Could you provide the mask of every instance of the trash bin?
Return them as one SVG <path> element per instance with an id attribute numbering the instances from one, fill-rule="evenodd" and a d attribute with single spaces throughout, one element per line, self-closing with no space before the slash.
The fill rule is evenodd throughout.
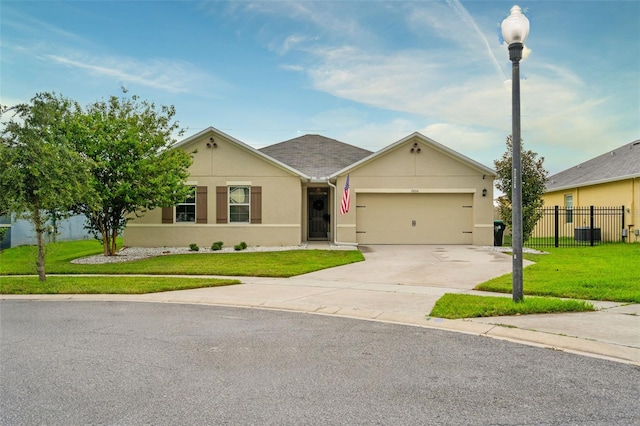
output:
<path id="1" fill-rule="evenodd" d="M 503 237 L 504 231 L 506 228 L 506 226 L 502 220 L 495 220 L 494 223 L 494 246 L 502 246 L 503 244 Z"/>

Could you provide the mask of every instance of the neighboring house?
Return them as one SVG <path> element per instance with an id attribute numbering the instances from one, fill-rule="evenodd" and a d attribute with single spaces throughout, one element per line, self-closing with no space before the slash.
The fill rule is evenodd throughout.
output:
<path id="1" fill-rule="evenodd" d="M 187 184 L 194 187 L 194 196 L 173 207 L 154 209 L 128 223 L 124 233 L 124 245 L 129 246 L 186 246 L 192 243 L 207 247 L 217 240 L 231 246 L 243 241 L 252 246 L 288 246 L 316 240 L 330 241 L 339 244 L 460 244 L 493 245 L 493 189 L 494 171 L 418 133 L 414 133 L 375 153 L 318 135 L 307 135 L 258 150 L 216 129 L 210 127 L 176 144 L 174 148 L 194 153 Z M 350 209 L 345 215 L 339 215 L 341 200 L 349 178 Z"/>
<path id="2" fill-rule="evenodd" d="M 85 217 L 78 215 L 55 221 L 49 221 L 45 235 L 46 242 L 79 240 L 93 238 L 91 234 L 85 229 Z M 37 244 L 36 233 L 30 221 L 22 219 L 12 219 L 4 216 L 0 218 L 0 227 L 8 229 L 3 240 L 0 243 L 0 249 L 4 249 L 24 245 L 33 245 Z"/>
<path id="3" fill-rule="evenodd" d="M 568 208 L 593 206 L 624 206 L 625 214 L 624 221 L 629 241 L 634 241 L 635 231 L 640 228 L 640 139 L 627 144 L 549 177 L 546 192 L 543 196 L 544 203 L 546 207 L 558 206 Z"/>

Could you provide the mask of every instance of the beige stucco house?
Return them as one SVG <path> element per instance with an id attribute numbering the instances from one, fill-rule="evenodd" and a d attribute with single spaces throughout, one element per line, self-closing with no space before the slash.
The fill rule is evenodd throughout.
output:
<path id="1" fill-rule="evenodd" d="M 414 133 L 375 153 L 318 135 L 307 135 L 260 149 L 256 149 L 214 128 L 210 127 L 176 144 L 173 149 L 183 149 L 194 154 L 188 184 L 195 188 L 194 196 L 177 206 L 155 209 L 130 222 L 124 231 L 124 245 L 129 246 L 186 246 L 192 243 L 205 247 L 222 240 L 227 246 L 244 241 L 251 246 L 288 246 L 316 240 L 344 244 L 460 244 L 493 245 L 493 189 L 494 171 L 418 133 Z M 338 213 L 348 177 L 349 181 L 350 209 L 345 215 Z"/>
<path id="2" fill-rule="evenodd" d="M 595 206 L 624 206 L 624 221 L 626 241 L 640 241 L 635 235 L 636 230 L 640 229 L 640 140 L 636 140 L 577 165 L 549 177 L 546 192 L 543 196 L 545 206 L 558 206 L 568 208 Z"/>

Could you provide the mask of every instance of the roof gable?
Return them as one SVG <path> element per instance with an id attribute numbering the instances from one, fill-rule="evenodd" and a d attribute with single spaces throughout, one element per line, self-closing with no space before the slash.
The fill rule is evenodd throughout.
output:
<path id="1" fill-rule="evenodd" d="M 265 147 L 260 149 L 261 152 L 314 178 L 325 178 L 338 171 L 370 155 L 373 152 L 319 135 L 310 134 Z"/>
<path id="2" fill-rule="evenodd" d="M 419 142 L 463 165 L 489 176 L 495 177 L 495 171 L 421 134 L 416 132 L 374 153 L 368 150 L 344 143 L 337 140 L 318 135 L 306 135 L 262 148 L 258 150 L 213 127 L 209 127 L 173 145 L 173 147 L 185 149 L 192 144 L 200 143 L 209 136 L 212 140 L 222 138 L 249 153 L 303 179 L 314 180 L 332 179 L 371 162 L 397 149 L 406 144 Z"/>
<path id="3" fill-rule="evenodd" d="M 579 164 L 549 177 L 546 188 L 547 192 L 613 181 L 634 177 L 640 177 L 640 140 L 635 141 Z"/>
<path id="4" fill-rule="evenodd" d="M 172 148 L 180 148 L 184 149 L 193 143 L 202 139 L 202 138 L 210 135 L 213 141 L 217 138 L 221 137 L 245 151 L 263 160 L 302 178 L 309 179 L 310 177 L 303 172 L 264 153 L 213 127 L 209 127 L 173 145 Z"/>
<path id="5" fill-rule="evenodd" d="M 391 152 L 404 145 L 408 144 L 412 141 L 418 140 L 433 149 L 463 164 L 484 174 L 495 177 L 496 175 L 494 170 L 481 164 L 425 136 L 418 132 L 414 132 L 408 136 L 340 170 L 334 173 L 331 177 L 342 175 L 352 170 L 363 166 Z"/>

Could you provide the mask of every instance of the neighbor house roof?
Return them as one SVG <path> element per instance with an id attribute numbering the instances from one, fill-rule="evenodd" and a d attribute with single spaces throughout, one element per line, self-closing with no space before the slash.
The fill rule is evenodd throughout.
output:
<path id="1" fill-rule="evenodd" d="M 546 191 L 548 192 L 609 182 L 638 177 L 640 177 L 640 139 L 632 142 L 556 174 L 549 177 L 546 187 Z"/>
<path id="2" fill-rule="evenodd" d="M 371 151 L 350 145 L 333 139 L 318 135 L 309 134 L 262 148 L 259 151 L 313 178 L 325 178 L 338 171 L 372 154 Z"/>

